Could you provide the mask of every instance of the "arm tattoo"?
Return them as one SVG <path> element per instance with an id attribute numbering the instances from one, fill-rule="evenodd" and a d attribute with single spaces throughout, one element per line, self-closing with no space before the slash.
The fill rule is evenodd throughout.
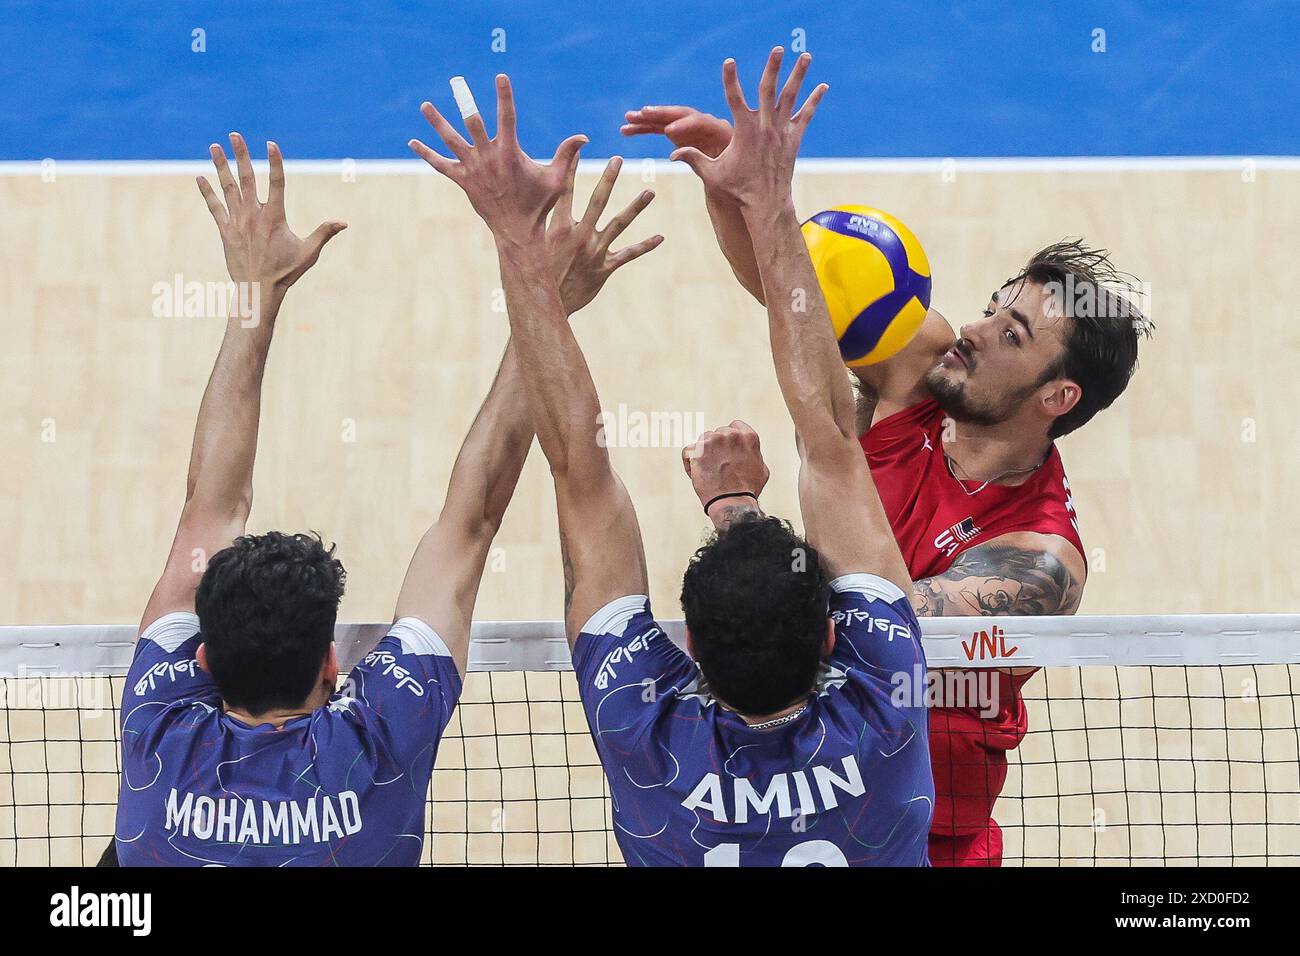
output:
<path id="1" fill-rule="evenodd" d="M 916 581 L 912 600 L 918 616 L 1015 615 L 1049 615 L 1073 613 L 1077 609 L 1084 585 L 1057 557 L 1045 552 L 1003 545 L 984 545 L 962 553 L 947 571 L 937 576 Z"/>
<path id="2" fill-rule="evenodd" d="M 747 502 L 742 504 L 730 504 L 724 505 L 719 516 L 715 522 L 715 526 L 720 530 L 729 526 L 734 522 L 748 516 L 764 517 L 764 511 L 754 502 Z"/>

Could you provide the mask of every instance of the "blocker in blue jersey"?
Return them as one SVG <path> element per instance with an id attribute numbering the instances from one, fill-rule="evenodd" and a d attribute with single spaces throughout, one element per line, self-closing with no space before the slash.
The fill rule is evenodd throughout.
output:
<path id="1" fill-rule="evenodd" d="M 221 239 L 231 280 L 241 290 L 198 412 L 181 518 L 164 570 L 146 606 L 121 708 L 122 770 L 114 839 L 119 863 L 126 866 L 278 866 L 415 865 L 422 855 L 425 802 L 439 741 L 456 706 L 467 661 L 470 618 L 488 551 L 531 444 L 532 435 L 510 352 L 457 457 L 442 513 L 417 546 L 397 601 L 396 623 L 338 691 L 339 663 L 332 638 L 347 574 L 333 550 L 313 534 L 246 534 L 265 368 L 279 312 L 290 287 L 317 262 L 325 243 L 345 228 L 344 222 L 325 222 L 304 240 L 286 222 L 283 159 L 275 143 L 266 144 L 270 172 L 267 202 L 260 202 L 249 149 L 240 134 L 231 134 L 235 171 L 217 143 L 209 148 L 223 197 L 201 176 L 197 182 Z"/>
<path id="2" fill-rule="evenodd" d="M 416 865 L 422 852 L 426 796 L 438 743 L 460 696 L 461 678 L 449 649 L 429 627 L 415 618 L 403 618 L 362 662 L 352 669 L 342 691 L 332 695 L 324 706 L 278 724 L 251 725 L 225 712 L 219 688 L 195 660 L 202 639 L 196 615 L 176 612 L 159 619 L 141 635 L 128 677 L 122 706 L 123 767 L 116 833 L 119 863 L 124 866 L 281 866 Z"/>
<path id="3" fill-rule="evenodd" d="M 259 202 L 249 150 L 239 134 L 232 134 L 238 180 L 219 145 L 210 147 L 224 201 L 204 178 L 198 181 L 222 240 L 231 280 L 245 290 L 248 313 L 228 316 L 225 337 L 200 407 L 181 518 L 166 566 L 146 608 L 122 706 L 122 775 L 114 842 L 122 865 L 415 865 L 422 857 L 425 809 L 437 748 L 458 700 L 468 656 L 472 612 L 493 540 L 518 481 L 534 435 L 517 352 L 508 344 L 495 380 L 455 459 L 442 512 L 417 545 L 398 597 L 393 628 L 337 688 L 340 669 L 332 637 L 346 576 L 342 564 L 317 536 L 276 532 L 247 536 L 263 375 L 279 309 L 290 286 L 315 264 L 324 243 L 345 225 L 326 222 L 305 240 L 291 233 L 285 219 L 283 162 L 277 147 L 269 142 L 270 190 L 266 204 Z M 559 304 L 563 314 L 581 308 L 621 264 L 568 241 L 543 250 L 573 295 Z M 640 210 L 631 206 L 622 217 L 629 224 Z"/>
<path id="4" fill-rule="evenodd" d="M 835 646 L 819 668 L 813 692 L 800 710 L 763 728 L 718 703 L 696 663 L 670 640 L 654 619 L 645 596 L 627 596 L 599 610 L 582 630 L 573 652 L 581 696 L 612 794 L 615 835 L 627 863 L 634 865 L 779 866 L 924 865 L 933 799 L 924 701 L 894 701 L 899 688 L 894 675 L 925 673 L 919 625 L 908 600 L 894 583 L 868 573 L 848 574 L 831 581 L 830 616 L 835 623 Z"/>
<path id="5" fill-rule="evenodd" d="M 537 433 L 554 481 L 566 588 L 565 619 L 582 701 L 613 796 L 616 834 L 626 862 L 633 865 L 924 865 L 933 800 L 925 703 L 912 693 L 925 669 L 919 629 L 907 599 L 912 586 L 857 440 L 855 403 L 791 197 L 791 177 L 800 139 L 826 87 L 818 87 L 796 113 L 794 102 L 811 58 L 802 55 L 778 97 L 779 49 L 763 72 L 759 112 L 747 107 L 731 60 L 723 68 L 736 126 L 731 143 L 715 160 L 689 148 L 675 153 L 702 177 L 713 201 L 747 224 L 765 292 L 778 383 L 795 426 L 801 459 L 800 502 L 806 537 L 757 505 L 768 476 L 755 432 L 741 421 L 707 433 L 683 453 L 683 466 L 716 533 L 691 557 L 680 592 L 687 631 L 686 652 L 671 643 L 650 613 L 645 555 L 635 507 L 611 463 L 596 387 L 562 308 L 562 294 L 548 259 L 547 240 L 557 234 L 604 249 L 623 227 L 618 218 L 597 231 L 600 209 L 572 220 L 570 187 L 582 138 L 566 139 L 546 166 L 529 159 L 517 145 L 513 92 L 506 76 L 497 76 L 497 134 L 491 139 L 467 89 L 456 94 L 472 145 L 428 102 L 421 109 L 455 160 L 415 140 L 412 149 L 461 188 L 494 234 L 511 328 Z M 596 190 L 607 197 L 619 165 L 614 160 Z M 643 331 L 628 329 L 629 351 Z"/>

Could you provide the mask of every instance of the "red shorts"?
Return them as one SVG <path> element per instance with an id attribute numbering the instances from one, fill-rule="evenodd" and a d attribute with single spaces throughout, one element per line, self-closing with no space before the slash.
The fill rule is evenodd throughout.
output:
<path id="1" fill-rule="evenodd" d="M 929 840 L 929 856 L 931 865 L 935 867 L 1000 867 L 1002 862 L 1003 841 L 1001 829 L 996 822 L 990 819 L 986 828 L 973 833 L 954 836 L 942 836 L 931 833 Z"/>
<path id="2" fill-rule="evenodd" d="M 930 862 L 934 866 L 1001 866 L 1003 847 L 1002 831 L 991 816 L 1008 774 L 1007 752 L 1017 747 L 1027 732 L 1027 713 L 1019 688 L 1030 675 L 999 674 L 997 712 L 987 716 L 977 707 L 937 707 L 930 709 L 930 746 L 935 785 L 934 817 L 929 843 Z"/>

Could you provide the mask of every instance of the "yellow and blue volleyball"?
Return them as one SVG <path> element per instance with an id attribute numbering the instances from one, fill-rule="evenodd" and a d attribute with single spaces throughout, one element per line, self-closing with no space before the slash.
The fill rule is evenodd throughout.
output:
<path id="1" fill-rule="evenodd" d="M 846 205 L 819 212 L 803 224 L 802 231 L 827 304 L 844 361 L 851 367 L 875 364 L 897 353 L 911 341 L 923 323 L 930 304 L 931 290 L 930 266 L 922 246 L 907 226 L 891 215 L 867 206 Z"/>

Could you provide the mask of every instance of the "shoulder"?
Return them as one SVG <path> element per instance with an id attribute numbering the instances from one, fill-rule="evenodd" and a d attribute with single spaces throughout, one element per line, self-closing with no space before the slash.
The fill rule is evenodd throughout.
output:
<path id="1" fill-rule="evenodd" d="M 398 619 L 374 648 L 352 669 L 344 686 L 343 699 L 357 701 L 363 708 L 381 708 L 390 718 L 399 714 L 414 720 L 440 720 L 445 724 L 463 689 L 463 682 L 455 659 L 440 635 L 422 619 L 409 616 Z M 331 713 L 352 713 L 350 706 L 331 703 Z"/>
<path id="2" fill-rule="evenodd" d="M 928 435 L 936 434 L 945 414 L 935 400 L 927 396 L 905 407 L 896 407 L 887 414 L 882 415 L 878 404 L 870 423 L 859 436 L 865 450 L 874 453 L 886 453 L 901 441 L 908 441 L 916 437 L 918 427 Z M 863 415 L 859 417 L 859 429 L 867 424 Z"/>
<path id="3" fill-rule="evenodd" d="M 864 666 L 871 670 L 895 673 L 901 671 L 910 672 L 916 664 L 924 665 L 924 655 L 919 622 L 906 594 L 893 582 L 873 574 L 860 572 L 842 575 L 831 582 L 830 616 L 835 625 L 836 641 L 831 653 L 831 662 L 853 667 Z"/>
<path id="4" fill-rule="evenodd" d="M 581 629 L 573 649 L 573 664 L 579 692 L 598 747 L 612 743 L 616 738 L 627 744 L 694 688 L 699 674 L 694 662 L 672 639 L 654 618 L 646 595 L 629 595 L 609 603 L 594 614 Z"/>
<path id="5" fill-rule="evenodd" d="M 200 631 L 199 619 L 193 611 L 175 611 L 159 616 L 144 628 L 139 635 L 139 644 L 153 643 L 169 654 L 175 652 L 187 641 L 198 635 Z"/>
<path id="6" fill-rule="evenodd" d="M 133 735 L 140 733 L 145 725 L 169 709 L 193 703 L 219 705 L 220 695 L 208 674 L 199 667 L 197 653 L 201 638 L 198 618 L 191 612 L 174 612 L 160 617 L 141 632 L 126 678 L 120 717 L 122 728 L 130 728 Z"/>
<path id="7" fill-rule="evenodd" d="M 672 644 L 654 618 L 647 595 L 635 594 L 618 598 L 597 609 L 580 628 L 573 647 L 574 666 L 580 673 L 597 660 L 604 659 L 607 663 L 611 656 L 629 660 L 640 651 L 654 643 Z"/>
<path id="8" fill-rule="evenodd" d="M 1057 503 L 1064 509 L 1073 514 L 1073 502 L 1069 480 L 1058 448 L 1054 443 L 1043 465 L 1031 480 L 1040 495 Z"/>
<path id="9" fill-rule="evenodd" d="M 1035 561 L 1046 567 L 1059 565 L 1077 576 L 1082 582 L 1086 577 L 1086 563 L 1078 547 L 1064 536 L 1058 534 L 1032 531 L 1023 531 L 1003 534 L 986 542 L 980 547 L 994 549 L 991 553 L 1000 553 L 1013 562 Z"/>
<path id="10" fill-rule="evenodd" d="M 900 612 L 910 617 L 910 612 L 906 607 L 905 594 L 897 585 L 885 578 L 871 572 L 851 572 L 840 575 L 830 582 L 832 608 L 863 601 L 872 602 L 879 602 L 889 606 L 898 605 Z"/>
<path id="11" fill-rule="evenodd" d="M 582 627 L 573 647 L 573 663 L 582 696 L 602 695 L 630 685 L 660 684 L 677 685 L 686 676 L 694 677 L 694 665 L 689 656 L 675 644 L 654 617 L 647 595 L 628 595 L 610 602 L 595 612 Z"/>

